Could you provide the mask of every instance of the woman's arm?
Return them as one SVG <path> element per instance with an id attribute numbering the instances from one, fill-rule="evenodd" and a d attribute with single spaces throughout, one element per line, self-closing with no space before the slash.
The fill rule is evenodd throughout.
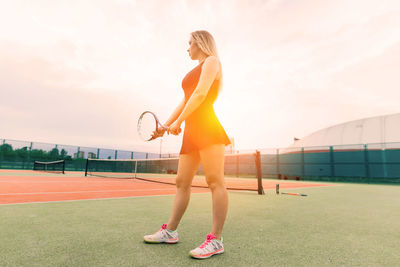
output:
<path id="1" fill-rule="evenodd" d="M 202 71 L 197 86 L 179 116 L 176 120 L 176 123 L 180 125 L 186 118 L 196 110 L 205 99 L 211 86 L 215 79 L 219 70 L 219 62 L 217 58 L 213 56 L 207 58 L 202 67 Z"/>
<path id="2" fill-rule="evenodd" d="M 153 138 L 155 138 L 162 137 L 167 130 L 169 126 L 173 123 L 174 123 L 181 113 L 185 105 L 185 98 L 183 98 L 183 99 L 178 105 L 168 119 L 168 120 L 162 125 L 166 127 L 160 127 L 153 131 Z"/>
<path id="3" fill-rule="evenodd" d="M 176 121 L 176 120 L 182 112 L 185 106 L 185 98 L 183 98 L 183 99 L 178 105 L 174 111 L 168 119 L 164 124 L 164 126 L 169 127 L 172 123 Z"/>

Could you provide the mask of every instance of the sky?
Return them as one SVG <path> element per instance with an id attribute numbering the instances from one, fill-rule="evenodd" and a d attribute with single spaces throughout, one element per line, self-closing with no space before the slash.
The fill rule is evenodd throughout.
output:
<path id="1" fill-rule="evenodd" d="M 294 137 L 302 138 L 318 130 L 351 120 L 400 112 L 400 2 L 396 0 L 256 0 L 252 1 L 226 0 L 215 1 L 151 0 L 146 1 L 120 0 L 116 1 L 94 0 L 60 0 L 12 1 L 0 0 L 0 138 L 83 146 L 154 152 L 175 153 L 179 151 L 182 136 L 167 136 L 161 141 L 141 142 L 136 131 L 138 116 L 147 109 L 155 112 L 162 121 L 166 120 L 183 97 L 182 78 L 199 63 L 190 59 L 187 52 L 190 33 L 196 30 L 206 30 L 214 35 L 222 64 L 225 83 L 215 105 L 216 113 L 228 135 L 234 138 L 237 150 L 275 148 L 291 146 Z"/>

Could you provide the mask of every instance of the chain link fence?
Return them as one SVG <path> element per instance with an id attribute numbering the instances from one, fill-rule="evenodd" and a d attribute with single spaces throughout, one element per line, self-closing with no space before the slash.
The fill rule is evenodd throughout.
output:
<path id="1" fill-rule="evenodd" d="M 0 139 L 0 169 L 33 169 L 33 161 L 46 161 L 65 160 L 66 164 L 66 170 L 73 171 L 85 171 L 86 158 L 107 159 L 138 159 L 159 158 L 161 154 L 133 151 L 117 150 L 101 148 L 85 147 L 66 145 L 44 143 L 14 140 L 4 139 Z M 167 156 L 176 156 L 176 154 L 168 154 Z M 165 157 L 166 155 L 161 155 Z"/>
<path id="2" fill-rule="evenodd" d="M 310 180 L 373 183 L 400 183 L 400 143 L 376 143 L 374 144 L 362 144 L 314 147 L 305 147 L 267 150 L 261 150 L 261 160 L 263 177 L 275 177 L 280 179 Z"/>
<path id="3" fill-rule="evenodd" d="M 373 144 L 364 144 L 329 146 L 270 149 L 261 149 L 261 161 L 262 177 L 269 178 L 307 180 L 377 183 L 400 183 L 400 143 L 377 143 Z M 105 159 L 136 159 L 171 158 L 178 157 L 178 154 L 162 154 L 108 149 L 43 143 L 0 139 L 0 169 L 33 169 L 33 161 L 44 161 L 65 160 L 65 167 L 67 171 L 85 171 L 86 158 Z M 230 173 L 241 173 L 247 168 L 248 173 L 255 173 L 253 160 L 237 156 L 226 159 L 226 167 Z"/>

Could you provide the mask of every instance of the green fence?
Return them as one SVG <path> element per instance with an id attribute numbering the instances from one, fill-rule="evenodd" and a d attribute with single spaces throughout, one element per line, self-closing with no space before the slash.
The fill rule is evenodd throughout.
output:
<path id="1" fill-rule="evenodd" d="M 365 144 L 334 146 L 295 148 L 268 150 L 262 151 L 262 170 L 264 176 L 275 176 L 281 179 L 314 180 L 339 181 L 374 183 L 400 183 L 400 143 L 378 143 L 376 144 Z"/>
<path id="2" fill-rule="evenodd" d="M 284 179 L 311 180 L 342 181 L 372 183 L 400 183 L 400 143 L 378 143 L 374 144 L 363 144 L 336 146 L 306 147 L 301 148 L 261 149 L 261 164 L 263 177 L 270 177 Z M 43 161 L 66 160 L 66 171 L 85 171 L 86 158 L 109 159 L 147 159 L 163 157 L 177 157 L 177 154 L 162 154 L 108 149 L 43 143 L 0 139 L 0 169 L 32 169 L 34 160 Z M 254 162 L 238 156 L 226 160 L 226 167 L 234 174 L 240 167 L 240 173 L 247 168 L 247 173 L 255 173 Z"/>

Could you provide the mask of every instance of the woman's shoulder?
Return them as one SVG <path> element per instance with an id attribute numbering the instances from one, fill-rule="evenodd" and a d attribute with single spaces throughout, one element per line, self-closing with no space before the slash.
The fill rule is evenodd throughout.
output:
<path id="1" fill-rule="evenodd" d="M 204 61 L 202 68 L 205 69 L 206 67 L 206 69 L 218 71 L 220 68 L 220 62 L 218 58 L 219 57 L 213 56 L 208 56 Z"/>
<path id="2" fill-rule="evenodd" d="M 209 64 L 207 65 L 214 64 L 219 64 L 219 60 L 218 57 L 214 56 L 209 56 L 205 59 L 204 64 Z"/>

